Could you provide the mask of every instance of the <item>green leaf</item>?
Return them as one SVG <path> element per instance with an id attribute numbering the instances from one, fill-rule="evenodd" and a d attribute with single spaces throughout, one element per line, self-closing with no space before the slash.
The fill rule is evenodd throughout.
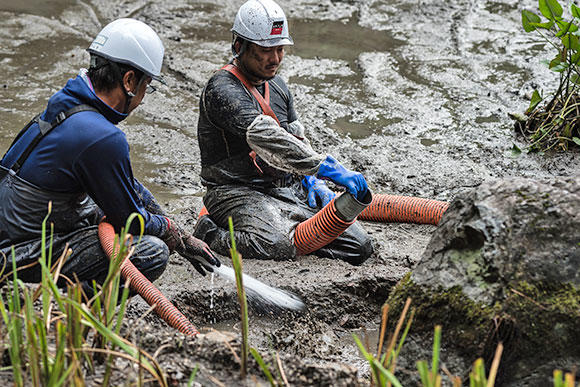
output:
<path id="1" fill-rule="evenodd" d="M 534 24 L 540 23 L 541 20 L 539 16 L 538 16 L 534 13 L 526 10 L 522 10 L 522 23 L 523 27 L 526 32 L 531 32 L 535 30 L 537 28 L 531 23 L 536 23 Z"/>
<path id="2" fill-rule="evenodd" d="M 579 63 L 580 61 L 580 52 L 575 52 L 577 53 L 573 54 L 570 61 L 572 65 L 575 65 Z"/>
<path id="3" fill-rule="evenodd" d="M 572 22 L 567 22 L 559 20 L 555 22 L 559 25 L 560 30 L 557 32 L 556 37 L 561 37 L 568 33 L 572 33 L 578 31 L 578 27 Z"/>
<path id="4" fill-rule="evenodd" d="M 580 77 L 579 75 L 574 73 L 574 74 L 571 75 L 570 80 L 573 83 L 577 85 L 580 85 Z"/>
<path id="5" fill-rule="evenodd" d="M 574 137 L 573 136 L 572 141 L 575 143 L 580 146 L 580 138 L 576 137 Z M 580 246 L 580 243 L 579 244 Z"/>
<path id="6" fill-rule="evenodd" d="M 530 25 L 536 28 L 540 28 L 544 29 L 549 30 L 552 28 L 555 23 L 555 22 L 550 20 L 550 21 L 545 22 L 541 23 L 530 23 Z"/>
<path id="7" fill-rule="evenodd" d="M 511 151 L 512 156 L 516 157 L 520 155 L 522 152 L 520 148 L 515 144 L 513 144 Z"/>
<path id="8" fill-rule="evenodd" d="M 562 38 L 562 42 L 565 47 L 572 50 L 576 51 L 580 50 L 580 44 L 579 39 L 577 35 L 567 34 Z"/>
<path id="9" fill-rule="evenodd" d="M 561 62 L 561 63 L 551 68 L 550 69 L 550 70 L 555 72 L 560 73 L 567 69 L 569 66 L 570 65 L 566 62 Z"/>
<path id="10" fill-rule="evenodd" d="M 530 104 L 527 110 L 527 113 L 531 113 L 542 100 L 542 98 L 539 93 L 538 90 L 534 90 L 534 91 L 531 98 Z"/>
<path id="11" fill-rule="evenodd" d="M 539 0 L 539 8 L 542 14 L 547 18 L 551 20 L 556 20 L 562 16 L 563 10 L 559 3 L 555 0 Z"/>
<path id="12" fill-rule="evenodd" d="M 572 16 L 576 18 L 580 18 L 580 8 L 575 5 L 576 4 L 571 3 L 570 5 L 570 9 Z"/>
<path id="13" fill-rule="evenodd" d="M 550 70 L 551 69 L 561 64 L 562 61 L 561 60 L 560 55 L 558 55 L 551 61 L 550 61 L 548 66 Z"/>

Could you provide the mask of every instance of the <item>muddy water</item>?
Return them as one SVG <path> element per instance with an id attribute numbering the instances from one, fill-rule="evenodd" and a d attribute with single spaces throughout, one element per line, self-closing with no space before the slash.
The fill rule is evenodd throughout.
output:
<path id="1" fill-rule="evenodd" d="M 333 154 L 345 164 L 363 173 L 374 191 L 450 200 L 460 191 L 473 188 L 486 179 L 514 176 L 535 177 L 578 174 L 579 153 L 512 156 L 512 144 L 526 146 L 514 133 L 507 112 L 524 110 L 534 86 L 549 92 L 554 76 L 538 63 L 552 54 L 520 27 L 521 8 L 534 9 L 536 1 L 489 0 L 444 2 L 436 1 L 391 1 L 365 0 L 345 2 L 288 0 L 279 2 L 287 10 L 295 46 L 288 50 L 281 71 L 294 95 L 296 108 L 316 150 Z M 1 0 L 0 5 L 0 115 L 0 148 L 2 153 L 25 122 L 43 107 L 46 100 L 86 64 L 88 57 L 84 50 L 103 24 L 117 17 L 132 16 L 148 22 L 159 32 L 166 46 L 165 74 L 169 84 L 145 99 L 143 104 L 122 126 L 130 142 L 135 175 L 147 184 L 173 216 L 188 227 L 193 227 L 204 191 L 199 181 L 199 153 L 196 140 L 199 95 L 206 80 L 229 59 L 230 26 L 241 1 L 219 4 L 190 0 L 149 2 L 142 0 L 99 0 L 50 2 L 26 0 L 16 2 Z M 252 275 L 268 284 L 288 289 L 302 296 L 310 310 L 303 316 L 265 318 L 252 315 L 253 344 L 267 352 L 273 346 L 285 354 L 317 363 L 346 362 L 365 370 L 349 333 L 377 329 L 380 307 L 390 288 L 417 263 L 434 227 L 412 225 L 364 224 L 375 240 L 375 254 L 361 267 L 308 256 L 291 262 L 257 262 L 247 258 L 243 266 Z M 157 285 L 200 326 L 208 326 L 214 319 L 223 326 L 238 317 L 233 286 L 216 279 L 214 309 L 209 317 L 210 279 L 198 277 L 180 257 L 172 257 L 172 263 Z M 147 309 L 139 302 L 133 303 L 134 314 Z M 179 350 L 175 348 L 173 366 L 179 363 Z M 414 358 L 406 363 L 414 368 Z"/>

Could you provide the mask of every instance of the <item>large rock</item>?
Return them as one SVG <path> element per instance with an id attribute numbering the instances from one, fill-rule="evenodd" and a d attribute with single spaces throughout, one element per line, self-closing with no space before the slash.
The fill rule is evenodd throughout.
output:
<path id="1" fill-rule="evenodd" d="M 390 296 L 389 303 L 398 310 L 407 297 L 413 297 L 413 304 L 417 309 L 411 332 L 426 339 L 432 334 L 434 324 L 443 325 L 443 341 L 447 351 L 463 359 L 455 364 L 470 364 L 479 356 L 490 359 L 498 341 L 502 341 L 505 347 L 500 370 L 500 383 L 514 385 L 549 385 L 553 368 L 570 368 L 580 364 L 580 178 L 571 178 L 557 178 L 541 181 L 517 178 L 486 182 L 471 192 L 458 196 L 452 203 L 434 234 L 420 262 L 413 272 L 400 282 Z M 463 374 L 464 370 L 451 370 L 457 374 Z"/>

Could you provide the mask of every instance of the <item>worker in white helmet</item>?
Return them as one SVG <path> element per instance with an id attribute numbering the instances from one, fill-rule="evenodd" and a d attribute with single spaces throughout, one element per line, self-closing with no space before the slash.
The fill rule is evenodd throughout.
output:
<path id="1" fill-rule="evenodd" d="M 202 182 L 208 189 L 203 201 L 205 206 L 193 235 L 206 241 L 215 252 L 226 253 L 229 247 L 229 236 L 226 230 L 229 216 L 233 219 L 237 247 L 245 258 L 272 259 L 289 259 L 308 251 L 294 237 L 298 225 L 310 218 L 327 205 L 335 206 L 341 222 L 354 222 L 358 213 L 370 203 L 371 195 L 364 177 L 359 173 L 348 170 L 330 155 L 321 155 L 313 150 L 305 135 L 305 130 L 294 109 L 292 95 L 285 83 L 277 74 L 285 54 L 285 47 L 293 44 L 285 14 L 281 7 L 272 0 L 249 0 L 239 8 L 233 26 L 232 61 L 211 77 L 201 95 L 198 137 L 201 154 Z M 328 245 L 317 246 L 316 255 L 342 259 L 353 264 L 361 264 L 370 256 L 373 250 L 370 238 L 358 223 L 355 223 Z M 330 180 L 346 189 L 347 194 L 336 197 L 322 179 Z"/>
<path id="2" fill-rule="evenodd" d="M 52 201 L 49 222 L 55 225 L 51 251 L 55 257 L 60 256 L 67 244 L 73 251 L 63 266 L 60 273 L 73 280 L 75 275 L 89 292 L 92 280 L 103 281 L 108 272 L 109 260 L 100 246 L 97 230 L 97 225 L 103 215 L 119 231 L 131 213 L 139 213 L 145 221 L 144 235 L 130 259 L 141 272 L 152 281 L 165 270 L 170 252 L 174 250 L 189 260 L 200 272 L 205 273 L 200 261 L 211 267 L 220 264 L 206 244 L 184 231 L 163 214 L 152 194 L 134 178 L 129 155 L 129 146 L 124 133 L 116 126 L 143 101 L 145 93 L 154 91 L 152 80 L 163 82 L 161 76 L 164 48 L 160 37 L 145 23 L 132 19 L 118 19 L 105 26 L 88 48 L 90 55 L 90 68 L 81 70 L 78 76 L 68 81 L 65 87 L 51 97 L 44 112 L 35 117 L 19 134 L 7 151 L 0 164 L 0 251 L 7 267 L 11 267 L 13 247 L 16 265 L 20 267 L 36 262 L 41 255 L 41 224 Z M 41 270 L 38 264 L 19 271 L 18 277 L 25 281 L 39 281 Z M 139 236 L 140 227 L 135 221 L 129 231 Z"/>

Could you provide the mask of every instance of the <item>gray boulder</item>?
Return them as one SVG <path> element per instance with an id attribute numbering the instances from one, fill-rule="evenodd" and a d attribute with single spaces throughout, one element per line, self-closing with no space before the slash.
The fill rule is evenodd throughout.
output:
<path id="1" fill-rule="evenodd" d="M 431 343 L 434 324 L 442 325 L 444 348 L 451 364 L 468 366 L 478 357 L 483 357 L 489 364 L 498 341 L 503 342 L 504 346 L 498 385 L 550 385 L 553 368 L 569 369 L 580 365 L 580 177 L 569 177 L 544 180 L 513 178 L 486 182 L 470 192 L 458 196 L 444 215 L 417 267 L 399 283 L 390 295 L 388 303 L 398 311 L 408 296 L 417 310 L 411 331 L 415 337 L 424 337 L 420 342 Z M 466 375 L 467 369 L 450 370 L 457 375 Z"/>

